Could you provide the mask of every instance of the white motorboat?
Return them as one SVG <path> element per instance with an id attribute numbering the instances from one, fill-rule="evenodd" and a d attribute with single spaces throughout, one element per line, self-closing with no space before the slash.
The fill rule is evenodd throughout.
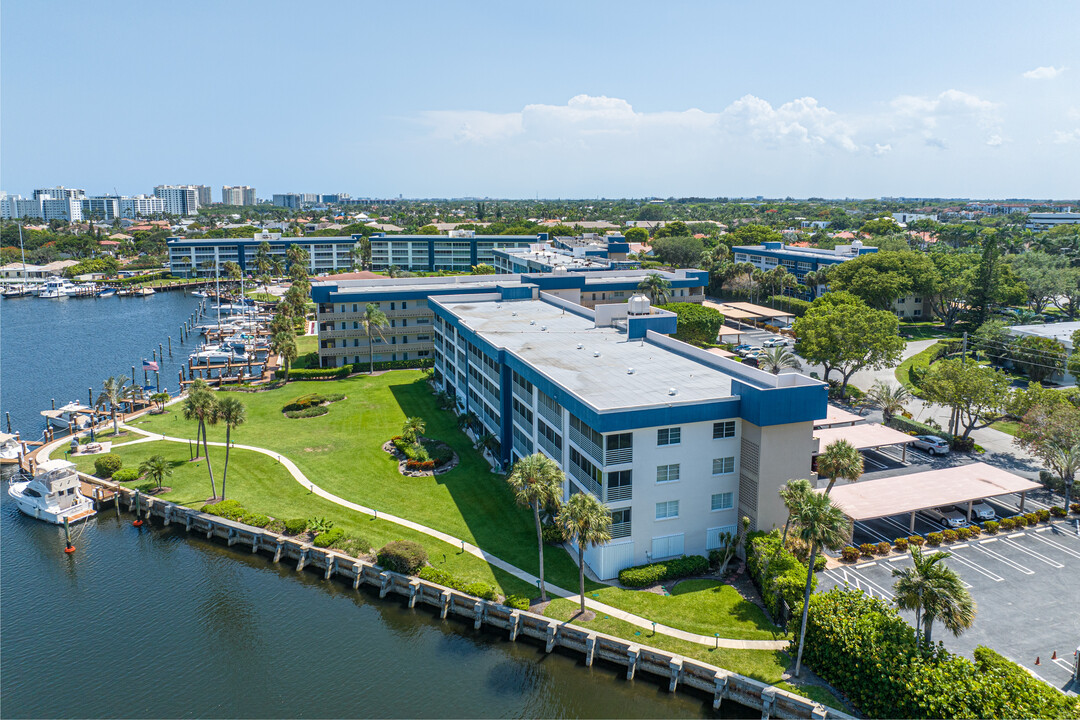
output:
<path id="1" fill-rule="evenodd" d="M 20 441 L 15 435 L 4 433 L 0 433 L 0 463 L 6 464 L 18 462 L 22 450 Z"/>
<path id="2" fill-rule="evenodd" d="M 135 290 L 133 294 L 140 297 L 154 295 L 155 291 L 151 288 L 147 287 L 142 287 Z"/>
<path id="3" fill-rule="evenodd" d="M 195 291 L 191 294 L 196 297 L 208 297 L 208 293 L 201 291 Z"/>
<path id="4" fill-rule="evenodd" d="M 83 430 L 91 425 L 90 407 L 73 401 L 57 409 L 42 411 L 41 413 L 51 425 L 66 430 L 70 427 Z"/>
<path id="5" fill-rule="evenodd" d="M 32 480 L 14 479 L 9 483 L 8 494 L 16 503 L 20 511 L 30 516 L 53 524 L 62 525 L 66 519 L 70 524 L 91 517 L 96 514 L 91 500 L 80 493 L 81 484 L 73 462 L 57 459 L 40 463 Z"/>
<path id="6" fill-rule="evenodd" d="M 116 290 L 113 288 L 105 288 L 99 292 L 98 297 L 102 297 L 102 298 L 115 296 Z"/>
<path id="7" fill-rule="evenodd" d="M 69 279 L 53 276 L 46 279 L 37 297 L 49 299 L 60 299 L 78 293 L 77 286 L 73 284 Z"/>
<path id="8" fill-rule="evenodd" d="M 194 365 L 207 365 L 231 363 L 244 363 L 248 361 L 248 357 L 246 353 L 237 351 L 232 348 L 210 345 L 190 355 L 190 359 Z"/>
<path id="9" fill-rule="evenodd" d="M 13 284 L 5 287 L 2 293 L 2 297 L 9 298 L 24 297 L 33 295 L 33 288 L 27 285 L 19 284 Z"/>

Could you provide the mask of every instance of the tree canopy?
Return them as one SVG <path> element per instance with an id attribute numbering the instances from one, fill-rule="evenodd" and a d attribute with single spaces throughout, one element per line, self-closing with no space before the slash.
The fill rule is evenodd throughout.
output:
<path id="1" fill-rule="evenodd" d="M 933 293 L 937 273 L 934 264 L 926 254 L 904 250 L 900 251 L 884 251 L 865 254 L 834 267 L 830 272 L 830 284 L 833 289 L 847 291 L 858 297 L 875 309 L 887 311 L 898 298 L 914 295 L 926 296 Z"/>

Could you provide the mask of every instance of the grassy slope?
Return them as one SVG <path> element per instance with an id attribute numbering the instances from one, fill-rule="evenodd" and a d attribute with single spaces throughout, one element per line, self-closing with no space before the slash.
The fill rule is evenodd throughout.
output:
<path id="1" fill-rule="evenodd" d="M 395 524 L 361 515 L 309 493 L 280 465 L 270 457 L 249 451 L 233 449 L 230 454 L 227 496 L 240 502 L 246 509 L 281 519 L 320 516 L 327 517 L 350 534 L 366 539 L 375 549 L 392 540 L 405 539 L 419 541 L 427 549 L 430 563 L 463 578 L 491 583 L 501 588 L 504 594 L 518 593 L 528 595 L 534 587 L 490 566 L 482 560 L 460 552 L 459 548 Z M 147 458 L 156 454 L 164 455 L 173 465 L 173 475 L 163 483 L 173 489 L 162 498 L 190 507 L 200 507 L 211 494 L 208 474 L 204 461 L 190 462 L 188 447 L 182 444 L 162 441 L 115 447 L 114 452 L 122 458 L 125 467 L 136 467 Z M 225 448 L 210 448 L 210 455 L 219 494 Z M 76 465 L 84 472 L 93 472 L 93 457 L 75 458 Z M 145 486 L 142 481 L 131 486 Z"/>
<path id="2" fill-rule="evenodd" d="M 914 394 L 918 394 L 918 389 L 911 380 L 910 375 L 912 368 L 916 367 L 924 369 L 929 367 L 931 360 L 937 352 L 938 344 L 934 344 L 920 352 L 904 360 L 895 370 L 895 377 L 901 384 Z"/>
<path id="3" fill-rule="evenodd" d="M 530 511 L 517 507 L 503 477 L 493 473 L 457 426 L 453 414 L 439 409 L 420 371 L 395 371 L 372 377 L 359 377 L 329 382 L 293 382 L 275 391 L 236 394 L 247 407 L 248 422 L 233 432 L 233 442 L 276 450 L 289 457 L 316 484 L 340 496 L 466 539 L 534 575 L 538 572 L 535 528 Z M 747 639 L 773 639 L 773 628 L 753 604 L 727 596 L 721 601 L 709 587 L 692 594 L 685 589 L 673 597 L 616 588 L 587 581 L 587 591 L 599 593 L 599 601 L 689 631 Z M 407 479 L 397 472 L 396 461 L 380 449 L 384 442 L 400 432 L 406 416 L 422 416 L 428 424 L 424 435 L 449 443 L 459 455 L 460 465 L 445 475 Z M 307 392 L 344 393 L 348 399 L 331 405 L 327 416 L 293 420 L 282 417 L 281 405 Z M 546 579 L 576 593 L 578 585 L 578 569 L 564 549 L 545 547 Z M 184 420 L 176 408 L 166 415 L 144 418 L 138 426 L 176 437 L 195 437 L 195 424 Z M 210 441 L 224 441 L 223 428 L 210 427 Z"/>

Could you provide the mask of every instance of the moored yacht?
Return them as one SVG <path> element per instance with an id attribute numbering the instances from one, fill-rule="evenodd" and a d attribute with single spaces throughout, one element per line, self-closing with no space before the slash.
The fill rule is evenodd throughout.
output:
<path id="1" fill-rule="evenodd" d="M 0 433 L 0 463 L 6 464 L 18 462 L 21 452 L 21 444 L 15 435 L 4 433 Z"/>
<path id="2" fill-rule="evenodd" d="M 73 284 L 70 280 L 56 276 L 46 278 L 38 297 L 50 299 L 60 299 L 78 293 L 77 286 Z"/>
<path id="3" fill-rule="evenodd" d="M 91 408 L 76 401 L 73 401 L 57 409 L 42 411 L 41 414 L 47 418 L 49 424 L 65 430 L 71 427 L 78 429 L 89 427 L 91 420 L 90 414 Z"/>
<path id="4" fill-rule="evenodd" d="M 70 523 L 80 521 L 96 514 L 91 500 L 80 494 L 81 484 L 73 462 L 56 459 L 39 464 L 32 480 L 14 479 L 9 483 L 8 494 L 16 503 L 20 511 L 30 516 L 55 524 L 62 525 L 66 519 Z"/>

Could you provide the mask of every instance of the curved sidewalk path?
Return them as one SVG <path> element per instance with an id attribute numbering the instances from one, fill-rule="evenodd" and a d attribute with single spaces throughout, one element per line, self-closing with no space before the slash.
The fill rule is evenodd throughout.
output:
<path id="1" fill-rule="evenodd" d="M 466 552 L 532 585 L 538 586 L 539 578 L 459 538 L 412 521 L 349 501 L 321 488 L 310 481 L 292 460 L 274 451 L 258 447 L 233 443 L 231 447 L 252 451 L 274 458 L 284 466 L 296 481 L 316 495 L 346 508 L 403 526 L 461 548 Z M 657 623 L 654 632 L 709 647 L 756 650 L 783 650 L 789 645 L 787 640 L 745 640 L 711 637 L 673 628 Z M 652 621 L 586 597 L 586 606 L 595 612 L 607 615 L 648 630 L 654 630 Z M 117 446 L 163 440 L 187 444 L 188 440 L 150 432 L 126 424 L 122 427 L 146 436 Z M 579 596 L 545 581 L 545 586 L 550 594 L 579 602 Z M 224 442 L 208 442 L 211 446 L 224 447 Z"/>

